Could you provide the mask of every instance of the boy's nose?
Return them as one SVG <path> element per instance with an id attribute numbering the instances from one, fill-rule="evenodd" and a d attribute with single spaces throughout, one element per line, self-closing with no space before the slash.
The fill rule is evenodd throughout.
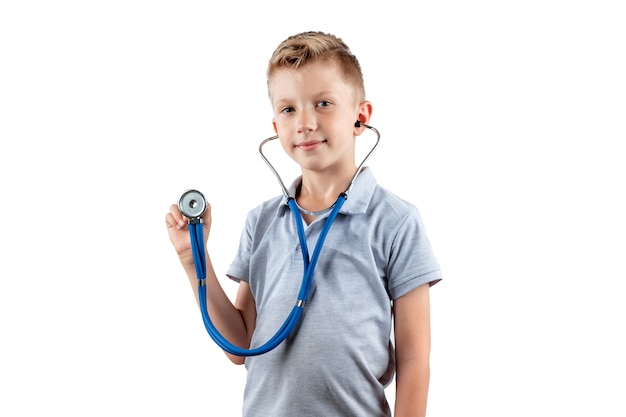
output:
<path id="1" fill-rule="evenodd" d="M 314 111 L 308 110 L 303 110 L 299 112 L 298 123 L 297 128 L 299 132 L 309 132 L 315 130 L 317 125 L 315 116 Z"/>

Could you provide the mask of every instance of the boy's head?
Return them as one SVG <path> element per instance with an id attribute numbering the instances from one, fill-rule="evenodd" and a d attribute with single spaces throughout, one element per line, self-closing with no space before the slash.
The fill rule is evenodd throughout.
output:
<path id="1" fill-rule="evenodd" d="M 348 46 L 339 38 L 330 34 L 310 31 L 301 33 L 291 36 L 282 42 L 276 49 L 270 59 L 267 71 L 268 87 L 272 77 L 276 71 L 283 68 L 290 69 L 299 69 L 311 63 L 328 61 L 337 65 L 341 72 L 345 82 L 352 86 L 357 104 L 365 100 L 365 91 L 363 77 L 360 65 L 357 59 L 351 52 Z"/>

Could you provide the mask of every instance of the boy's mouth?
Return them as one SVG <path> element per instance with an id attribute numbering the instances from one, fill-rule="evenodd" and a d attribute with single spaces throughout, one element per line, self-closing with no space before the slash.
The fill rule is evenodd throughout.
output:
<path id="1" fill-rule="evenodd" d="M 295 146 L 298 148 L 304 151 L 311 151 L 316 149 L 324 143 L 325 143 L 325 139 L 321 141 L 306 141 Z"/>

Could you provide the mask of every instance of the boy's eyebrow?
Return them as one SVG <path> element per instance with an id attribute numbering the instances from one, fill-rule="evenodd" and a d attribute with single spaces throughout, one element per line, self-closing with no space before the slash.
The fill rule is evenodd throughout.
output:
<path id="1" fill-rule="evenodd" d="M 334 91 L 330 90 L 325 90 L 320 92 L 314 95 L 317 97 L 320 96 L 333 96 L 337 94 Z"/>
<path id="2" fill-rule="evenodd" d="M 290 100 L 285 98 L 281 98 L 281 99 L 272 100 L 272 105 L 275 106 L 279 106 L 283 105 L 288 104 L 292 101 Z"/>
<path id="3" fill-rule="evenodd" d="M 334 91 L 330 90 L 325 90 L 313 94 L 312 97 L 317 98 L 325 96 L 335 96 L 336 94 Z M 272 103 L 276 105 L 277 104 L 285 102 L 289 102 L 293 100 L 293 99 L 286 97 L 282 98 L 274 99 L 273 98 Z"/>

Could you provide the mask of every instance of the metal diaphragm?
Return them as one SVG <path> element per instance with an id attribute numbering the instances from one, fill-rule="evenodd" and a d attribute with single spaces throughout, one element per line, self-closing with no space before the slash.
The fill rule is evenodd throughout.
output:
<path id="1" fill-rule="evenodd" d="M 207 206 L 206 200 L 204 196 L 201 192 L 192 189 L 187 191 L 183 193 L 179 200 L 178 205 L 179 209 L 183 215 L 191 219 L 199 218 L 203 215 L 206 210 Z"/>

